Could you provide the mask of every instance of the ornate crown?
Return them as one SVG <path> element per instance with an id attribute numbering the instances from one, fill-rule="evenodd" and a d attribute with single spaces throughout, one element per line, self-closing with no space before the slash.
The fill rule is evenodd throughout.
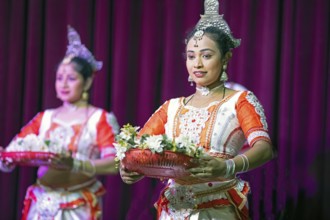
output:
<path id="1" fill-rule="evenodd" d="M 238 47 L 240 44 L 240 39 L 235 39 L 232 35 L 231 31 L 227 23 L 223 18 L 223 17 L 224 16 L 219 14 L 219 4 L 218 0 L 205 0 L 204 3 L 204 16 L 203 14 L 195 27 L 198 31 L 195 32 L 194 37 L 199 38 L 203 37 L 204 31 L 207 27 L 215 27 L 225 32 L 230 39 L 233 44 L 234 48 Z"/>
<path id="2" fill-rule="evenodd" d="M 97 61 L 94 57 L 92 53 L 81 43 L 81 40 L 79 35 L 75 29 L 68 25 L 68 44 L 66 53 L 65 57 L 67 58 L 78 57 L 85 59 L 91 66 L 94 71 L 97 71 L 101 69 L 103 64 L 101 61 Z"/>

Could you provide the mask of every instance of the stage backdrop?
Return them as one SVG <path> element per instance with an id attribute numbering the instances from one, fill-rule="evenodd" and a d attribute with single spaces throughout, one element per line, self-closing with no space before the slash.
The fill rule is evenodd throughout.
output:
<path id="1" fill-rule="evenodd" d="M 91 94 L 91 103 L 115 113 L 121 125 L 129 123 L 142 126 L 159 105 L 169 98 L 188 95 L 194 92 L 194 88 L 189 86 L 183 55 L 185 35 L 197 22 L 203 11 L 203 0 L 0 0 L 0 145 L 6 146 L 23 125 L 41 110 L 58 106 L 60 102 L 56 98 L 54 87 L 55 69 L 65 53 L 67 42 L 66 33 L 68 23 L 79 32 L 84 43 L 105 66 L 97 73 Z M 240 83 L 254 92 L 263 104 L 269 124 L 270 134 L 277 151 L 277 158 L 262 168 L 257 169 L 242 176 L 251 182 L 252 193 L 249 199 L 253 219 L 324 219 L 329 216 L 328 207 L 330 176 L 330 135 L 329 124 L 330 98 L 329 62 L 330 4 L 328 0 L 262 0 L 222 0 L 220 11 L 229 24 L 235 37 L 242 39 L 241 46 L 234 50 L 228 72 L 230 80 Z M 147 178 L 133 185 L 125 185 L 117 175 L 102 177 L 108 192 L 104 198 L 104 219 L 155 219 L 155 212 L 153 205 L 164 183 Z M 10 174 L 0 174 L 0 207 L 1 219 L 19 219 L 26 188 L 36 180 L 36 168 L 20 167 Z"/>

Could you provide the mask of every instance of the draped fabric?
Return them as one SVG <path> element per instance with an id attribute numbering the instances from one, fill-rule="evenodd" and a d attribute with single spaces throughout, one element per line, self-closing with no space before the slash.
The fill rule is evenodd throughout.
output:
<path id="1" fill-rule="evenodd" d="M 142 126 L 153 112 L 167 99 L 179 96 L 186 96 L 194 92 L 194 88 L 189 86 L 183 55 L 185 35 L 197 22 L 203 11 L 203 0 L 32 0 L 1 0 L 0 8 L 0 146 L 6 146 L 23 125 L 27 123 L 37 112 L 47 108 L 55 107 L 61 104 L 56 97 L 54 86 L 56 67 L 65 53 L 67 42 L 66 36 L 67 24 L 71 25 L 80 33 L 82 41 L 105 66 L 96 74 L 91 94 L 91 104 L 114 112 L 122 126 L 127 123 Z M 242 39 L 241 46 L 233 51 L 233 57 L 229 64 L 228 71 L 230 80 L 242 84 L 254 93 L 263 104 L 269 125 L 271 138 L 277 150 L 277 158 L 263 167 L 242 175 L 251 185 L 252 193 L 249 198 L 252 219 L 325 219 L 330 216 L 327 205 L 330 197 L 330 130 L 328 126 L 330 122 L 330 61 L 330 2 L 326 0 L 262 0 L 220 0 L 220 11 L 230 26 L 235 37 Z M 147 178 L 133 185 L 125 185 L 118 175 L 101 177 L 108 191 L 104 199 L 104 219 L 155 219 L 156 213 L 153 206 L 163 185 L 161 181 Z M 25 190 L 36 179 L 35 168 L 18 166 L 11 174 L 0 173 L 0 207 L 1 219 L 20 219 Z"/>

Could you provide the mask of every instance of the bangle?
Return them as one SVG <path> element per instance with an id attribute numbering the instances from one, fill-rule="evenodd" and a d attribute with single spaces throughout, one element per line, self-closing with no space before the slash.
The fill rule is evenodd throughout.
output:
<path id="1" fill-rule="evenodd" d="M 249 161 L 246 155 L 245 154 L 241 154 L 241 158 L 242 158 L 244 162 L 245 160 L 245 165 L 246 165 L 245 169 L 241 171 L 246 172 L 249 168 Z"/>
<path id="2" fill-rule="evenodd" d="M 230 176 L 234 175 L 235 171 L 235 163 L 233 159 L 229 159 L 225 161 L 226 165 L 226 172 L 224 176 L 225 178 L 229 178 Z"/>
<path id="3" fill-rule="evenodd" d="M 249 161 L 246 155 L 244 154 L 238 154 L 240 155 L 236 155 L 238 156 L 242 159 L 243 165 L 240 173 L 246 172 L 249 168 Z"/>

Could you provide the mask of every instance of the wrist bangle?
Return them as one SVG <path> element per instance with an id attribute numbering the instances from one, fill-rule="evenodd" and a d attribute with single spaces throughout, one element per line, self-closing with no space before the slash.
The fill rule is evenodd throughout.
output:
<path id="1" fill-rule="evenodd" d="M 246 155 L 244 154 L 240 154 L 236 156 L 238 156 L 241 157 L 243 164 L 242 168 L 240 173 L 245 172 L 249 169 L 249 161 Z"/>
<path id="2" fill-rule="evenodd" d="M 234 175 L 235 171 L 235 163 L 233 159 L 229 159 L 225 161 L 226 165 L 226 172 L 224 176 L 225 178 L 229 178 L 230 176 Z"/>
<path id="3" fill-rule="evenodd" d="M 244 154 L 242 154 L 242 158 L 244 158 L 246 163 L 246 166 L 245 171 L 248 171 L 249 167 L 249 161 L 246 155 Z"/>

